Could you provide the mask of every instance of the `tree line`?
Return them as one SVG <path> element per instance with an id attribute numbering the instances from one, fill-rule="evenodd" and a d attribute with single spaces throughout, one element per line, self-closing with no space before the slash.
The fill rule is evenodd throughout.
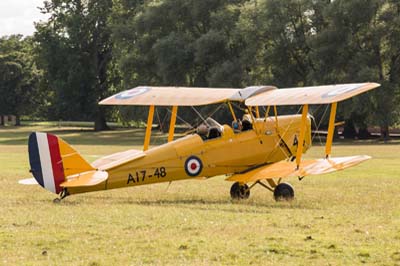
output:
<path id="1" fill-rule="evenodd" d="M 346 121 L 346 126 L 350 131 L 356 127 L 365 132 L 369 125 L 379 126 L 382 132 L 386 132 L 399 121 L 400 71 L 400 2 L 396 0 L 144 0 L 50 0 L 44 2 L 41 12 L 48 14 L 49 20 L 36 24 L 36 31 L 32 37 L 5 36 L 0 39 L 0 114 L 25 115 L 31 119 L 70 120 L 95 120 L 95 129 L 101 130 L 106 128 L 106 120 L 115 119 L 124 111 L 97 106 L 99 100 L 119 91 L 141 85 L 156 85 L 242 88 L 251 85 L 275 85 L 279 87 L 290 87 L 371 81 L 383 84 L 380 88 L 345 102 L 340 109 L 339 118 Z M 145 110 L 140 108 L 134 111 L 135 119 L 144 117 Z"/>

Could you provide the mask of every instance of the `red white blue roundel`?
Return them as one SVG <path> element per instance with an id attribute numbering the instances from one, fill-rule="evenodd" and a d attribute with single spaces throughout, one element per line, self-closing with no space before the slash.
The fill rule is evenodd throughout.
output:
<path id="1" fill-rule="evenodd" d="M 150 90 L 150 88 L 146 87 L 137 87 L 132 89 L 124 91 L 120 93 L 115 96 L 116 99 L 129 99 L 142 94 Z"/>
<path id="2" fill-rule="evenodd" d="M 185 169 L 186 173 L 190 176 L 195 176 L 199 175 L 202 170 L 203 166 L 201 161 L 198 157 L 194 156 L 190 156 L 185 162 Z"/>

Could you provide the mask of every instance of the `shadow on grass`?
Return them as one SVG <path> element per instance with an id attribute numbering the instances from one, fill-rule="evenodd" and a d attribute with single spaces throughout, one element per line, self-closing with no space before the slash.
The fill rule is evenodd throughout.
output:
<path id="1" fill-rule="evenodd" d="M 93 195 L 84 199 L 82 198 L 76 198 L 72 195 L 61 202 L 61 205 L 71 206 L 72 205 L 100 205 L 103 203 L 106 205 L 130 205 L 156 207 L 176 207 L 206 211 L 214 210 L 226 212 L 241 213 L 271 213 L 271 209 L 319 209 L 315 206 L 305 205 L 294 200 L 289 202 L 277 202 L 273 201 L 261 202 L 249 200 L 238 201 L 227 198 L 225 199 L 209 199 L 193 198 L 189 199 L 185 198 L 179 199 L 160 199 L 150 200 L 134 199 L 130 197 L 110 197 L 97 195 Z"/>

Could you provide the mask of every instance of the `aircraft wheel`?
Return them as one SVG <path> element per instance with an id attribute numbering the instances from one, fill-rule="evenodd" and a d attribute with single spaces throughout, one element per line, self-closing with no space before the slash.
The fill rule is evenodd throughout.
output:
<path id="1" fill-rule="evenodd" d="M 232 199 L 237 200 L 244 199 L 248 199 L 250 195 L 250 190 L 247 184 L 240 184 L 239 182 L 235 182 L 231 187 L 230 194 Z"/>
<path id="2" fill-rule="evenodd" d="M 280 201 L 284 200 L 288 201 L 293 199 L 294 197 L 294 190 L 292 186 L 290 184 L 286 183 L 281 183 L 277 185 L 274 190 L 274 197 L 276 201 Z"/>

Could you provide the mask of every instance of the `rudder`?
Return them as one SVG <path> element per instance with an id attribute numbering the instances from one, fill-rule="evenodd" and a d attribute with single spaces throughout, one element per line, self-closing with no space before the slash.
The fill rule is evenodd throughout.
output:
<path id="1" fill-rule="evenodd" d="M 46 133 L 34 132 L 29 137 L 28 147 L 31 172 L 38 183 L 44 188 L 52 192 L 58 194 L 63 190 L 60 184 L 66 181 L 66 177 L 75 174 L 87 171 L 94 170 L 94 169 L 86 160 L 82 158 L 78 152 L 61 139 L 54 135 Z"/>

